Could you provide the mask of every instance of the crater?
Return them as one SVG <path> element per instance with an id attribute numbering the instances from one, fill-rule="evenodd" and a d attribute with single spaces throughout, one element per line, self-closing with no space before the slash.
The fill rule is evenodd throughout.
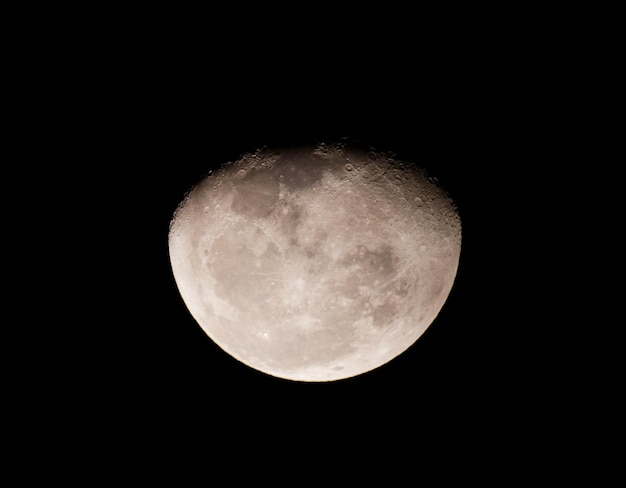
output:
<path id="1" fill-rule="evenodd" d="M 401 279 L 396 287 L 394 291 L 396 295 L 403 298 L 407 296 L 409 293 L 411 286 L 406 279 Z M 417 282 L 419 277 L 415 276 L 415 282 Z"/>

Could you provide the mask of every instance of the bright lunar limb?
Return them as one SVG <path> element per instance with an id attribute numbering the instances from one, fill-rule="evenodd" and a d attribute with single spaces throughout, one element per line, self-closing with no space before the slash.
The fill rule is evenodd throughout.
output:
<path id="1" fill-rule="evenodd" d="M 169 231 L 169 253 L 174 278 L 188 310 L 208 336 L 227 353 L 248 366 L 273 376 L 299 381 L 331 381 L 355 376 L 379 367 L 405 351 L 424 333 L 444 305 L 456 277 L 461 245 L 461 222 L 453 202 L 441 187 L 423 171 L 386 153 L 342 144 L 322 144 L 310 146 L 258 150 L 224 166 L 192 187 L 176 210 Z"/>

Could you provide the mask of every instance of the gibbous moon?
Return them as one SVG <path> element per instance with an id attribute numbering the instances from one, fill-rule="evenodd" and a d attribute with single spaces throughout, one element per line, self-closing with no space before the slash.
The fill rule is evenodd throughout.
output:
<path id="1" fill-rule="evenodd" d="M 437 183 L 416 166 L 386 153 L 340 144 L 258 150 L 224 166 L 192 187 L 174 213 L 169 230 L 169 254 L 175 282 L 189 311 L 210 339 L 235 359 L 266 374 L 295 381 L 333 381 L 366 373 L 392 360 L 413 345 L 438 315 L 452 288 L 458 266 L 461 244 L 461 223 L 453 201 Z"/>

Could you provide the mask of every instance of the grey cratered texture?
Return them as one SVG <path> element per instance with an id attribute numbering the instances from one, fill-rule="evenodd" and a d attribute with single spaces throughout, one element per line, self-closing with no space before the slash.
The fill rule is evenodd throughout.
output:
<path id="1" fill-rule="evenodd" d="M 188 309 L 208 336 L 230 355 L 253 368 L 278 377 L 302 381 L 329 381 L 355 376 L 385 364 L 411 346 L 435 319 L 453 286 L 460 254 L 461 224 L 453 202 L 435 182 L 413 166 L 378 151 L 366 151 L 342 145 L 323 145 L 258 151 L 226 165 L 197 184 L 186 196 L 172 218 L 169 237 L 170 259 L 176 283 Z"/>

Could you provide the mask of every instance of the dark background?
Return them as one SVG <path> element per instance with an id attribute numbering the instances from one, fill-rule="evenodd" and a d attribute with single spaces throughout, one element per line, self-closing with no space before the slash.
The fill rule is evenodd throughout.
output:
<path id="1" fill-rule="evenodd" d="M 125 311 L 103 331 L 115 343 L 103 371 L 111 371 L 114 391 L 119 381 L 119 406 L 157 412 L 160 428 L 225 420 L 263 425 L 264 421 L 289 429 L 293 420 L 312 436 L 323 422 L 353 425 L 360 416 L 381 418 L 386 430 L 417 431 L 442 424 L 472 431 L 489 411 L 505 409 L 515 399 L 521 366 L 515 363 L 522 332 L 516 310 L 507 310 L 502 275 L 516 272 L 507 218 L 514 218 L 503 198 L 512 187 L 511 168 L 525 161 L 524 128 L 511 121 L 522 103 L 506 84 L 493 85 L 487 76 L 479 81 L 459 81 L 463 73 L 427 73 L 395 69 L 372 75 L 372 62 L 355 74 L 353 64 L 310 67 L 307 60 L 288 70 L 261 66 L 231 78 L 212 72 L 199 79 L 183 70 L 179 80 L 168 76 L 154 87 L 142 85 L 122 95 L 124 110 L 115 115 L 110 128 L 113 151 L 107 153 L 106 171 L 115 171 L 121 181 L 108 195 L 106 213 L 113 212 L 115 252 L 125 255 L 109 299 Z M 210 341 L 191 317 L 177 291 L 168 260 L 167 233 L 171 216 L 187 190 L 211 169 L 261 146 L 335 140 L 346 136 L 402 157 L 428 169 L 457 202 L 463 225 L 463 245 L 457 279 L 445 307 L 429 329 L 410 350 L 382 368 L 354 378 L 328 384 L 295 383 L 267 376 L 235 361 Z M 311 418 L 312 425 L 302 427 L 297 419 L 301 414 Z"/>
<path id="2" fill-rule="evenodd" d="M 605 149 L 617 133 L 617 98 L 606 88 L 619 79 L 611 47 L 618 44 L 605 18 L 570 8 L 501 9 L 442 5 L 439 13 L 366 6 L 345 9 L 301 5 L 271 13 L 268 6 L 232 5 L 234 12 L 208 7 L 201 13 L 158 8 L 76 11 L 40 7 L 15 20 L 7 41 L 6 103 L 14 106 L 3 133 L 8 144 L 3 172 L 5 271 L 17 271 L 15 279 L 6 278 L 6 302 L 17 310 L 3 321 L 6 392 L 3 403 L 17 407 L 5 415 L 9 452 L 25 459 L 20 475 L 55 473 L 91 478 L 154 477 L 179 487 L 188 467 L 201 481 L 288 478 L 291 484 L 314 478 L 325 484 L 339 472 L 349 478 L 382 474 L 387 485 L 424 480 L 429 475 L 495 480 L 577 477 L 586 468 L 595 478 L 619 451 L 608 453 L 601 435 L 616 435 L 619 416 L 606 415 L 617 403 L 620 352 L 605 354 L 618 320 L 598 316 L 608 303 L 619 303 L 616 288 L 605 279 L 584 279 L 590 269 L 614 273 L 621 240 L 614 221 L 601 218 L 607 208 L 619 209 L 619 176 L 610 181 L 618 160 Z M 238 363 L 212 343 L 188 313 L 176 289 L 168 260 L 167 231 L 173 212 L 187 190 L 210 169 L 264 145 L 310 142 L 349 136 L 428 168 L 457 203 L 463 224 L 462 253 L 456 282 L 443 309 L 426 333 L 408 351 L 376 371 L 334 383 L 297 383 L 270 377 Z M 10 336 L 14 331 L 25 336 L 20 348 Z"/>
<path id="3" fill-rule="evenodd" d="M 508 448 L 527 438 L 535 442 L 540 422 L 550 421 L 555 433 L 540 436 L 544 444 L 560 433 L 560 412 L 548 401 L 563 384 L 560 368 L 544 368 L 555 321 L 545 304 L 551 297 L 540 289 L 550 278 L 545 274 L 527 276 L 535 255 L 552 253 L 544 231 L 559 219 L 535 219 L 532 211 L 543 203 L 542 176 L 551 171 L 559 81 L 548 76 L 553 60 L 549 52 L 537 57 L 520 36 L 501 44 L 501 33 L 427 37 L 400 27 L 386 41 L 358 30 L 340 41 L 325 37 L 323 28 L 293 50 L 285 33 L 273 41 L 233 43 L 221 36 L 204 38 L 207 28 L 178 37 L 149 36 L 114 44 L 111 32 L 65 60 L 59 54 L 43 73 L 50 81 L 41 103 L 44 115 L 37 123 L 56 129 L 46 148 L 56 157 L 51 173 L 67 172 L 69 185 L 63 192 L 53 234 L 65 252 L 54 255 L 55 279 L 66 276 L 66 262 L 75 263 L 79 275 L 58 285 L 63 297 L 55 301 L 69 351 L 53 361 L 63 367 L 43 383 L 80 432 L 76 445 L 92 445 L 94 439 L 112 439 L 131 465 L 143 456 L 166 463 L 178 448 L 200 445 L 201 463 L 213 458 L 207 451 L 238 459 L 280 455 L 305 466 L 319 457 L 326 463 L 345 463 L 346 452 L 359 452 L 361 467 L 390 452 L 404 466 L 413 466 L 419 453 L 460 460 L 483 445 L 485 459 L 513 465 L 518 461 Z M 208 171 L 262 146 L 336 140 L 346 136 L 420 165 L 436 177 L 457 204 L 464 229 L 458 276 L 445 306 L 425 334 L 405 353 L 375 371 L 333 383 L 299 383 L 271 377 L 237 362 L 212 342 L 190 316 L 176 288 L 168 257 L 167 234 L 172 215 L 185 193 Z"/>
<path id="4" fill-rule="evenodd" d="M 476 402 L 503 402 L 499 392 L 510 390 L 511 356 L 518 348 L 511 340 L 516 317 L 513 311 L 503 312 L 501 274 L 513 271 L 506 200 L 501 200 L 514 184 L 511 168 L 526 162 L 525 138 L 531 130 L 518 122 L 525 94 L 504 83 L 493 84 L 494 70 L 490 69 L 475 81 L 459 68 L 447 71 L 401 69 L 407 61 L 380 59 L 394 68 L 358 59 L 311 66 L 307 58 L 281 67 L 286 60 L 271 60 L 232 72 L 220 65 L 214 70 L 201 70 L 201 76 L 183 62 L 179 70 L 140 76 L 102 91 L 98 105 L 105 121 L 93 136 L 100 143 L 101 171 L 112 185 L 105 188 L 101 210 L 112 226 L 104 238 L 119 265 L 102 270 L 105 275 L 116 272 L 106 303 L 120 313 L 103 331 L 115 345 L 103 367 L 121 387 L 120 400 L 159 410 L 166 423 L 205 417 L 208 408 L 228 416 L 235 407 L 256 416 L 272 403 L 288 411 L 319 404 L 316 418 L 327 408 L 350 412 L 369 404 L 392 422 L 412 421 L 422 416 L 449 416 L 465 424 L 468 406 Z M 437 177 L 457 203 L 463 224 L 463 245 L 457 280 L 443 311 L 428 331 L 408 352 L 377 371 L 333 384 L 300 384 L 273 378 L 248 368 L 229 357 L 207 338 L 187 311 L 177 291 L 170 268 L 167 247 L 167 231 L 172 214 L 187 190 L 211 169 L 261 146 L 330 140 L 347 136 L 421 165 Z"/>

